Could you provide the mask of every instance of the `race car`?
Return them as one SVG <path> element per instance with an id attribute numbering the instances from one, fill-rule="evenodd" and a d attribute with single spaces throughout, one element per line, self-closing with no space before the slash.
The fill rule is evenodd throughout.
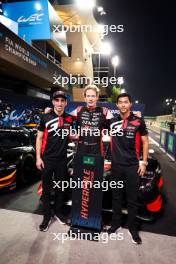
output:
<path id="1" fill-rule="evenodd" d="M 162 174 L 161 167 L 157 159 L 155 158 L 153 149 L 150 149 L 149 151 L 148 162 L 148 166 L 147 164 L 145 175 L 140 177 L 140 183 L 138 197 L 139 208 L 138 217 L 139 218 L 146 221 L 150 221 L 154 219 L 155 213 L 158 213 L 162 208 L 163 203 L 163 199 L 162 188 L 164 183 L 163 180 Z M 105 179 L 110 181 L 111 177 L 111 163 L 109 142 L 105 142 L 106 150 L 105 154 L 104 171 L 104 177 Z M 107 190 L 109 191 L 104 195 L 103 200 L 103 209 L 106 211 L 112 211 L 112 195 L 111 190 Z M 123 214 L 127 214 L 128 212 L 126 208 L 125 192 L 124 194 Z"/>
<path id="2" fill-rule="evenodd" d="M 24 127 L 14 128 L 0 128 L 0 191 L 12 190 L 16 189 L 17 185 L 21 183 L 27 184 L 34 178 L 36 173 L 35 158 L 34 137 L 33 133 Z"/>
<path id="3" fill-rule="evenodd" d="M 163 180 L 161 170 L 160 164 L 154 156 L 154 151 L 150 149 L 149 153 L 147 169 L 145 175 L 141 178 L 139 190 L 139 203 L 140 205 L 138 217 L 139 218 L 146 221 L 150 221 L 154 219 L 154 215 L 162 209 L 163 202 L 162 193 Z M 109 138 L 104 138 L 104 174 L 103 176 L 104 180 L 109 181 L 111 180 L 111 153 L 110 149 Z M 74 160 L 74 156 L 76 152 L 76 143 L 70 143 L 68 149 L 67 157 L 68 161 L 67 163 L 68 171 L 68 177 L 72 177 L 73 175 Z M 102 210 L 105 211 L 112 212 L 112 193 L 110 188 L 105 192 L 103 192 L 103 197 Z M 67 188 L 67 198 L 66 205 L 72 205 L 71 196 L 71 190 Z M 42 201 L 42 184 L 40 183 L 38 187 L 38 194 L 41 198 L 40 201 Z M 128 213 L 126 207 L 126 203 L 124 198 L 123 212 L 122 212 L 126 214 Z"/>

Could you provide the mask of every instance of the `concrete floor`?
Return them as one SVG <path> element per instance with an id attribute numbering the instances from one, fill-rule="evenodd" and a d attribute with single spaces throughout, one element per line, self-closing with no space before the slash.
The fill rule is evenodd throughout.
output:
<path id="1" fill-rule="evenodd" d="M 159 264 L 175 263 L 176 253 L 176 237 L 172 237 L 163 235 L 159 235 L 146 232 L 141 232 L 141 236 L 143 240 L 143 244 L 139 246 L 132 244 L 126 229 L 123 229 L 119 232 L 123 232 L 123 240 L 115 241 L 109 240 L 107 244 L 102 241 L 96 242 L 81 240 L 72 241 L 68 240 L 63 243 L 57 239 L 53 233 L 66 233 L 70 227 L 60 225 L 58 222 L 53 222 L 48 231 L 45 233 L 38 231 L 38 226 L 41 221 L 41 216 L 35 214 L 19 212 L 5 209 L 0 209 L 0 264 L 31 264 L 35 263 L 42 264 L 52 264 L 56 263 L 63 264 L 85 263 L 98 264 L 102 263 L 121 264 L 152 264 L 161 263 Z"/>

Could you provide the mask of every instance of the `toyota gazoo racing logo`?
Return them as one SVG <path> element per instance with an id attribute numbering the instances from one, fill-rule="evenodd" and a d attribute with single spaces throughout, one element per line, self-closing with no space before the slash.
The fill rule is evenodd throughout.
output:
<path id="1" fill-rule="evenodd" d="M 59 117 L 58 117 L 54 119 L 53 119 L 46 123 L 46 128 L 48 129 L 48 133 L 55 132 L 53 136 L 60 136 L 59 132 L 60 130 L 60 128 L 58 128 Z"/>
<path id="2" fill-rule="evenodd" d="M 37 22 L 41 22 L 42 20 L 43 15 L 44 17 L 44 13 L 38 14 L 39 13 L 35 13 L 26 18 L 24 16 L 20 16 L 17 21 L 19 23 L 24 23 Z"/>
<path id="3" fill-rule="evenodd" d="M 45 126 L 46 126 L 48 133 L 52 133 L 53 138 L 54 137 L 57 136 L 62 138 L 63 139 L 69 135 L 70 123 L 65 123 L 62 117 L 59 117 L 55 118 L 47 122 Z"/>
<path id="4" fill-rule="evenodd" d="M 110 127 L 111 131 L 111 135 L 114 136 L 123 136 L 124 134 L 122 126 L 123 122 L 123 120 L 119 121 L 112 123 Z"/>

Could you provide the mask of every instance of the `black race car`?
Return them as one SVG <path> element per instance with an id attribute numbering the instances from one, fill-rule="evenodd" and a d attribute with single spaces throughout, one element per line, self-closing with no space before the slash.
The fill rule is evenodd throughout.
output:
<path id="1" fill-rule="evenodd" d="M 12 190 L 16 188 L 18 183 L 22 182 L 23 183 L 28 183 L 34 178 L 36 173 L 35 158 L 35 131 L 32 129 L 28 129 L 24 127 L 20 127 L 18 128 L 0 128 L 0 191 L 8 190 Z"/>

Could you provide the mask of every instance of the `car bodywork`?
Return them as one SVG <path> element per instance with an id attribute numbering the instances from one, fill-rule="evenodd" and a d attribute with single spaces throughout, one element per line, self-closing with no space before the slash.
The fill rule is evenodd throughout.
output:
<path id="1" fill-rule="evenodd" d="M 29 130 L 24 127 L 17 128 L 0 128 L 0 191 L 9 190 L 14 190 L 19 182 L 27 183 L 33 178 L 36 171 L 35 162 L 35 150 L 34 146 L 35 138 L 34 131 Z"/>

